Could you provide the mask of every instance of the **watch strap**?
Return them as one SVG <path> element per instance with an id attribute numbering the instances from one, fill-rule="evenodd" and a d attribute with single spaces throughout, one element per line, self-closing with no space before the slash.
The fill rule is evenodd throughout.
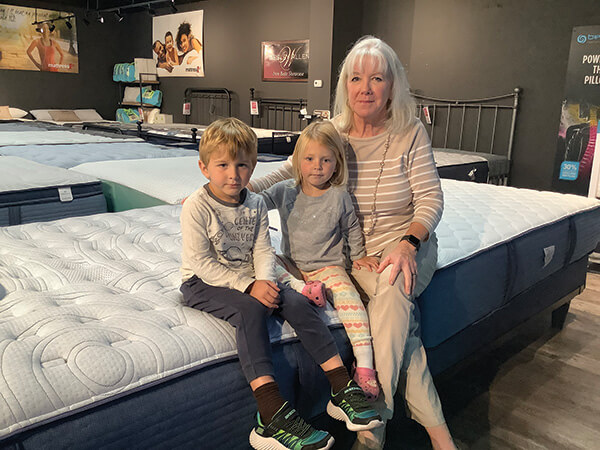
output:
<path id="1" fill-rule="evenodd" d="M 417 251 L 420 249 L 421 242 L 420 239 L 413 235 L 409 234 L 407 234 L 401 238 L 401 241 L 407 241 L 412 245 L 414 246 Z"/>

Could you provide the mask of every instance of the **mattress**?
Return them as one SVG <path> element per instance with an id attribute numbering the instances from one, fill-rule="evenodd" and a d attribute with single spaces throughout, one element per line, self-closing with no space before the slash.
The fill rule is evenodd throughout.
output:
<path id="1" fill-rule="evenodd" d="M 79 145 L 65 144 L 43 145 L 37 144 L 0 147 L 0 155 L 10 155 L 20 157 L 43 164 L 64 168 L 68 168 L 88 162 L 131 159 L 158 158 L 186 156 L 193 156 L 198 157 L 197 151 L 160 146 L 144 142 L 104 142 L 100 143 L 88 143 Z"/>
<path id="2" fill-rule="evenodd" d="M 113 436 L 102 435 L 102 444 L 113 438 L 113 448 L 154 446 L 179 433 L 160 426 L 163 409 L 171 411 L 173 400 L 201 402 L 208 411 L 225 396 L 227 401 L 213 425 L 221 431 L 211 434 L 224 448 L 226 439 L 235 436 L 238 444 L 245 441 L 254 408 L 247 388 L 239 392 L 241 369 L 226 362 L 236 360 L 233 327 L 204 313 L 183 307 L 179 287 L 180 244 L 179 205 L 164 205 L 158 207 L 68 219 L 42 224 L 31 224 L 0 229 L 0 297 L 0 353 L 3 363 L 0 377 L 0 440 L 39 426 L 45 433 L 35 442 L 43 444 L 48 435 L 69 443 L 77 434 L 102 425 L 99 417 L 114 424 Z M 454 321 L 460 322 L 467 306 L 445 274 L 461 275 L 461 268 L 472 269 L 467 264 L 506 246 L 522 247 L 513 254 L 526 270 L 515 270 L 511 290 L 515 292 L 542 276 L 547 277 L 564 264 L 587 253 L 600 236 L 600 202 L 581 197 L 446 180 L 442 181 L 447 206 L 438 229 L 439 251 L 438 269 L 430 286 L 420 298 L 424 339 L 429 345 L 439 334 L 430 321 L 431 315 L 440 329 Z M 274 346 L 274 354 L 292 364 L 299 350 L 291 348 L 294 334 L 287 324 L 272 320 L 269 325 L 272 342 L 286 343 Z M 480 280 L 480 272 L 472 272 L 460 289 L 467 291 L 476 283 L 487 295 L 474 300 L 482 303 L 495 294 L 488 278 Z M 310 372 L 278 363 L 278 370 L 287 370 L 283 379 L 293 384 Z M 187 413 L 185 403 L 179 417 L 164 416 L 169 426 L 197 420 L 198 415 Z M 558 239 L 563 221 L 569 222 L 569 248 L 565 253 Z M 324 321 L 340 331 L 336 313 L 329 309 L 322 311 Z M 134 412 L 123 407 L 143 409 L 143 424 L 130 420 Z M 548 243 L 536 233 L 549 229 L 554 251 L 547 251 Z M 146 442 L 126 440 L 139 427 Z M 233 413 L 245 417 L 243 427 L 233 426 Z M 90 409 L 69 422 L 63 420 L 70 415 Z M 243 397 L 249 400 L 231 408 L 231 402 Z M 188 391 L 170 382 L 181 378 Z M 172 445 L 195 445 L 183 438 Z M 506 294 L 506 279 L 500 279 L 502 295 Z M 218 423 L 229 423 L 230 432 L 225 433 Z M 139 397 L 162 389 L 162 395 Z M 64 434 L 66 422 L 72 434 Z M 188 425 L 180 433 L 191 433 Z M 57 420 L 57 432 L 50 426 Z M 436 285 L 441 278 L 446 285 Z M 85 445 L 93 448 L 96 441 Z"/>
<path id="3" fill-rule="evenodd" d="M 94 214 L 106 211 L 106 202 L 103 195 L 100 181 L 96 178 L 88 175 L 71 172 L 65 169 L 38 164 L 18 157 L 8 156 L 0 156 L 0 226 L 14 225 L 33 222 L 53 220 L 67 217 Z"/>
<path id="4" fill-rule="evenodd" d="M 21 131 L 4 131 L 0 132 L 0 146 L 28 145 L 31 144 L 80 144 L 85 143 L 135 141 L 140 139 L 129 136 L 110 137 L 97 135 L 89 133 L 81 133 L 70 131 L 53 129 L 47 130 L 30 130 L 25 133 Z"/>
<path id="5" fill-rule="evenodd" d="M 0 374 L 0 439 L 23 430 L 123 396 L 187 373 L 220 364 L 236 357 L 234 327 L 207 314 L 183 306 L 179 290 L 181 241 L 179 222 L 180 207 L 168 205 L 113 214 L 104 214 L 0 229 L 0 284 L 3 290 L 0 305 L 0 355 L 3 362 Z M 295 334 L 289 325 L 273 318 L 268 325 L 273 343 L 282 343 L 294 340 Z M 330 308 L 321 311 L 322 319 L 332 326 L 340 328 L 336 313 Z M 201 397 L 211 395 L 199 388 Z M 238 363 L 236 375 L 242 374 Z"/>
<path id="6" fill-rule="evenodd" d="M 454 164 L 471 164 L 483 162 L 487 162 L 489 174 L 487 175 L 492 179 L 508 176 L 510 169 L 510 161 L 504 156 L 497 155 L 480 152 L 474 152 L 445 148 L 433 148 L 435 160 L 437 164 L 439 160 L 438 166 L 448 166 Z"/>
<path id="7" fill-rule="evenodd" d="M 435 149 L 433 153 L 438 172 L 440 177 L 462 181 L 472 181 L 476 182 L 487 183 L 489 174 L 489 168 L 487 160 L 472 153 L 466 152 L 456 153 L 450 150 Z"/>
<path id="8" fill-rule="evenodd" d="M 207 183 L 207 179 L 203 176 L 198 166 L 198 156 L 191 157 L 163 158 L 159 160 L 138 160 L 106 161 L 82 164 L 74 167 L 71 170 L 90 175 L 101 179 L 106 183 L 116 212 L 135 205 L 139 201 L 140 207 L 153 205 L 148 204 L 148 198 L 157 199 L 154 205 L 162 203 L 179 204 L 199 187 Z M 270 155 L 266 155 L 267 162 L 259 161 L 253 173 L 253 178 L 264 176 L 279 167 L 285 159 L 274 157 Z"/>

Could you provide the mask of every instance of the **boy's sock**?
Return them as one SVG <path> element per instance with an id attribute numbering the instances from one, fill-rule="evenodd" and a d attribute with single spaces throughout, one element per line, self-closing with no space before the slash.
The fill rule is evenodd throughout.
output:
<path id="1" fill-rule="evenodd" d="M 347 370 L 345 366 L 341 366 L 326 372 L 325 373 L 331 385 L 333 394 L 336 394 L 348 385 L 350 378 Z"/>
<path id="2" fill-rule="evenodd" d="M 277 411 L 282 407 L 286 400 L 281 395 L 278 386 L 275 382 L 269 382 L 257 388 L 253 393 L 257 403 L 258 410 L 260 414 L 263 425 L 268 425 Z"/>

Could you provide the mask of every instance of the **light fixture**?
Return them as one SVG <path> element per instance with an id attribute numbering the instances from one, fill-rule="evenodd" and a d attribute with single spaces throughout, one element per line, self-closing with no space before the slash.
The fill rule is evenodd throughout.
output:
<path id="1" fill-rule="evenodd" d="M 149 3 L 147 4 L 147 8 L 149 15 L 154 16 L 156 15 L 156 11 L 151 7 Z"/>
<path id="2" fill-rule="evenodd" d="M 90 21 L 89 20 L 85 15 L 82 20 L 85 25 L 88 26 L 90 25 Z"/>
<path id="3" fill-rule="evenodd" d="M 114 13 L 116 15 L 118 23 L 119 22 L 120 22 L 124 19 L 124 15 L 122 14 L 120 8 L 119 10 L 115 10 Z"/>
<path id="4" fill-rule="evenodd" d="M 73 27 L 72 22 L 71 24 L 70 18 L 68 18 L 65 23 L 68 29 L 72 29 Z"/>
<path id="5" fill-rule="evenodd" d="M 100 13 L 99 11 L 97 14 L 97 19 L 96 17 L 97 22 L 101 23 L 102 25 L 104 22 L 104 18 Z"/>
<path id="6" fill-rule="evenodd" d="M 175 3 L 175 0 L 171 0 L 171 2 L 170 6 L 172 10 L 173 13 L 179 12 L 178 11 L 174 3 Z"/>

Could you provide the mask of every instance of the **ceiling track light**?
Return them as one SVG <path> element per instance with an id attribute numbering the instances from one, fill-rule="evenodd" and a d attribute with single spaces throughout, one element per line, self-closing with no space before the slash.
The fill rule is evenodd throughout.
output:
<path id="1" fill-rule="evenodd" d="M 154 16 L 156 15 L 156 11 L 151 7 L 149 3 L 147 5 L 147 10 L 149 15 Z"/>
<path id="2" fill-rule="evenodd" d="M 175 0 L 171 0 L 171 2 L 170 6 L 172 10 L 172 13 L 174 13 L 178 12 L 178 10 L 175 5 Z"/>
<path id="3" fill-rule="evenodd" d="M 72 23 L 71 23 L 70 19 L 71 18 L 67 19 L 65 23 L 68 29 L 72 29 L 73 27 Z"/>
<path id="4" fill-rule="evenodd" d="M 120 9 L 115 11 L 114 12 L 114 13 L 117 18 L 117 22 L 121 22 L 124 18 L 124 15 L 122 14 Z"/>
<path id="5" fill-rule="evenodd" d="M 100 13 L 99 11 L 97 14 L 97 19 L 96 17 L 97 22 L 101 23 L 102 25 L 104 22 L 104 18 Z"/>

